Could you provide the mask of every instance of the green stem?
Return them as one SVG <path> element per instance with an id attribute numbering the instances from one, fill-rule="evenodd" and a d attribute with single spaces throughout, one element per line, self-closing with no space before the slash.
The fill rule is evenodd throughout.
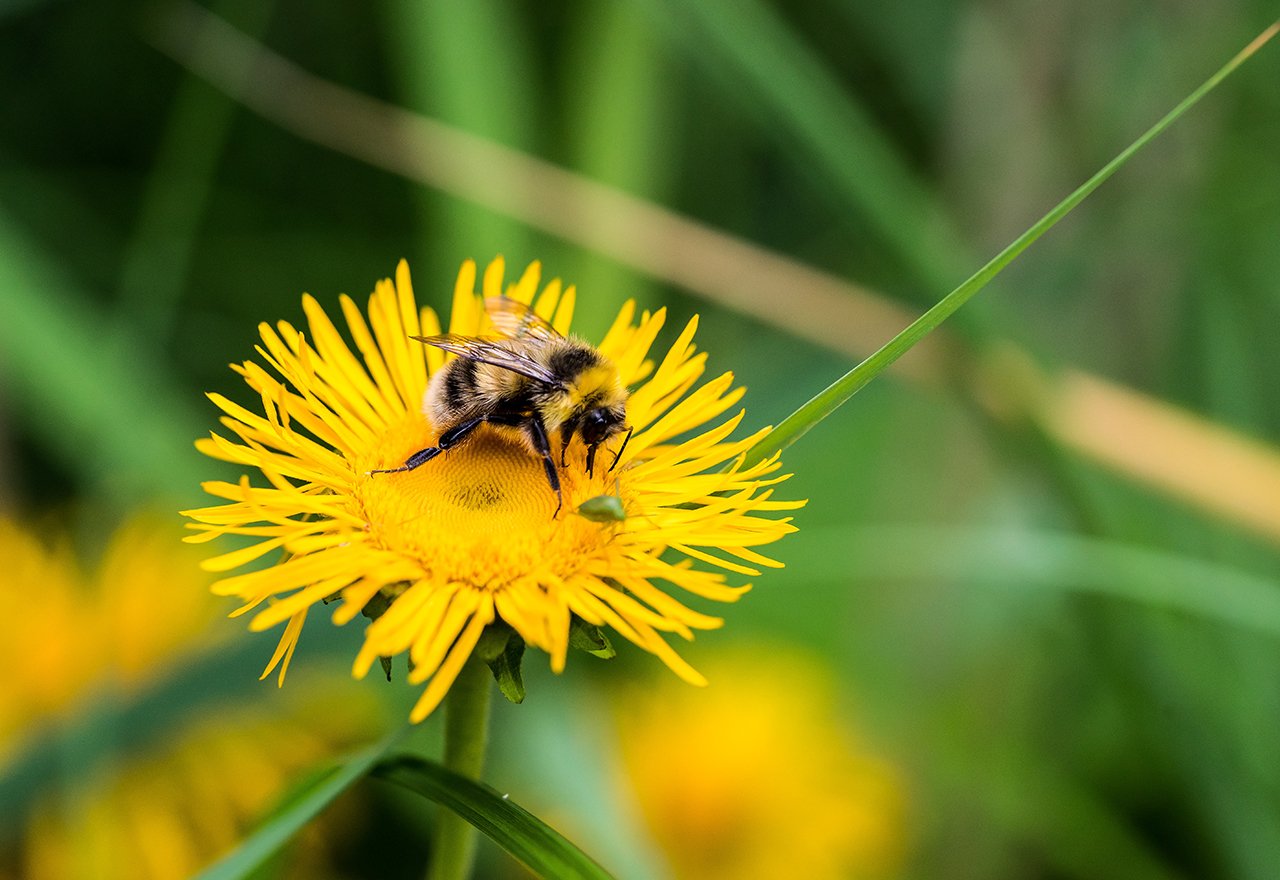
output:
<path id="1" fill-rule="evenodd" d="M 443 762 L 445 767 L 465 777 L 478 780 L 483 770 L 488 731 L 491 673 L 484 662 L 474 656 L 468 660 L 450 689 L 444 705 L 445 736 Z M 449 811 L 441 811 L 434 835 L 429 880 L 466 880 L 470 876 L 476 848 L 475 829 L 461 817 Z"/>

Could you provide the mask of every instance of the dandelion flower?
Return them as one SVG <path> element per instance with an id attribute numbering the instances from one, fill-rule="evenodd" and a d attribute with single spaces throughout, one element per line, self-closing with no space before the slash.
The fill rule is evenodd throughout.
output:
<path id="1" fill-rule="evenodd" d="M 261 481 L 207 482 L 204 489 L 225 503 L 186 512 L 198 542 L 235 534 L 250 542 L 205 562 L 207 569 L 224 574 L 279 552 L 279 562 L 220 579 L 213 591 L 243 600 L 235 615 L 254 611 L 252 631 L 286 624 L 265 676 L 279 665 L 281 682 L 309 611 L 318 603 L 339 600 L 332 620 L 343 625 L 362 613 L 372 618 L 352 672 L 362 678 L 378 659 L 408 654 L 410 683 L 426 685 L 410 717 L 419 722 L 437 706 L 488 627 L 502 621 L 526 644 L 545 651 L 555 672 L 563 670 L 575 620 L 608 629 L 656 656 L 690 684 L 706 682 L 665 640 L 720 626 L 723 621 L 686 605 L 680 593 L 715 602 L 734 602 L 750 585 L 727 583 L 726 573 L 748 577 L 779 564 L 755 549 L 793 530 L 787 519 L 767 515 L 801 504 L 771 498 L 778 458 L 747 465 L 742 455 L 762 434 L 731 440 L 744 413 L 722 418 L 743 396 L 729 372 L 700 384 L 707 357 L 694 349 L 695 317 L 664 354 L 650 356 L 666 312 L 640 312 L 628 301 L 599 346 L 631 392 L 625 416 L 634 433 L 612 472 L 601 466 L 588 475 L 580 439 L 564 450 L 551 438 L 563 491 L 562 512 L 542 466 L 511 428 L 485 426 L 447 454 L 409 472 L 369 475 L 374 470 L 397 467 L 438 438 L 422 405 L 429 378 L 445 365 L 446 353 L 411 339 L 443 330 L 434 311 L 416 305 L 407 266 L 401 261 L 395 279 L 379 282 L 364 314 L 349 296 L 340 298 L 350 344 L 313 297 L 303 297 L 307 331 L 283 322 L 260 325 L 259 358 L 233 367 L 257 395 L 254 410 L 214 393 L 225 430 L 197 443 L 202 452 L 261 473 Z M 483 300 L 503 295 L 529 306 L 564 335 L 569 331 L 576 291 L 554 279 L 540 290 L 539 263 L 504 289 L 502 259 L 487 266 L 478 295 L 476 264 L 465 262 L 457 279 L 447 332 L 469 337 L 497 335 Z M 624 519 L 577 515 L 583 502 L 606 495 L 618 497 Z"/>

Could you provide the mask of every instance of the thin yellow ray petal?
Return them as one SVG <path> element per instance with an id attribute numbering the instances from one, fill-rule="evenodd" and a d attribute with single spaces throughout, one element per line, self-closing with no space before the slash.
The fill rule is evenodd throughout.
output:
<path id="1" fill-rule="evenodd" d="M 517 282 L 508 286 L 506 296 L 526 305 L 532 305 L 541 279 L 541 261 L 534 260 L 528 265 Z M 486 298 L 488 295 L 488 278 L 486 274 Z M 538 312 L 539 316 L 544 318 L 548 317 Z M 551 282 L 556 284 L 558 289 L 558 280 Z"/>
<path id="2" fill-rule="evenodd" d="M 404 412 L 407 403 L 402 397 L 398 388 L 392 378 L 380 350 L 362 313 L 352 298 L 343 293 L 339 300 L 344 317 L 370 376 L 373 380 L 389 412 L 393 414 Z"/>
<path id="3" fill-rule="evenodd" d="M 425 368 L 420 371 L 415 369 L 408 347 L 410 340 L 403 324 L 397 293 L 390 281 L 384 279 L 378 283 L 376 290 L 370 299 L 368 314 L 373 333 L 400 398 L 407 402 L 419 400 L 425 390 L 425 382 L 416 380 L 420 372 L 425 376 Z M 415 354 L 420 361 L 423 354 L 419 351 Z"/>
<path id="4" fill-rule="evenodd" d="M 478 609 L 467 628 L 460 634 L 448 656 L 435 675 L 410 714 L 410 720 L 415 723 L 422 721 L 437 707 L 455 680 L 462 667 L 470 656 L 484 629 L 493 619 L 492 602 Z"/>
<path id="5" fill-rule="evenodd" d="M 648 352 L 665 321 L 667 309 L 663 308 L 653 315 L 643 319 L 625 350 L 614 359 L 619 371 L 620 376 L 625 384 L 632 384 L 641 373 Z"/>
<path id="6" fill-rule="evenodd" d="M 576 303 L 576 286 L 568 285 L 563 291 L 551 322 L 552 326 L 562 335 L 569 336 Z"/>
<path id="7" fill-rule="evenodd" d="M 305 297 L 303 305 L 318 350 L 324 362 L 332 367 L 335 374 L 328 379 L 332 385 L 338 377 L 357 393 L 348 397 L 349 406 L 357 406 L 356 401 L 363 405 L 360 415 L 367 424 L 376 425 L 384 424 L 396 415 L 362 363 L 355 357 L 326 313 L 313 298 Z"/>
<path id="8" fill-rule="evenodd" d="M 482 299 L 488 299 L 502 296 L 504 292 L 502 283 L 505 272 L 505 259 L 500 255 L 494 258 L 487 266 L 483 275 L 482 288 Z M 532 264 L 526 272 L 533 268 Z"/>
<path id="9" fill-rule="evenodd" d="M 270 660 L 259 680 L 263 680 L 283 661 L 278 680 L 278 687 L 283 687 L 288 666 L 299 639 L 308 611 L 304 608 L 293 616 L 286 627 Z"/>
<path id="10" fill-rule="evenodd" d="M 746 566 L 735 563 L 686 545 L 673 543 L 671 547 L 675 550 L 691 557 L 737 573 L 755 577 L 760 575 L 760 571 Z"/>
<path id="11" fill-rule="evenodd" d="M 423 307 L 420 313 L 420 322 L 423 336 L 430 337 L 442 334 L 441 324 L 435 311 L 429 307 Z M 445 362 L 445 355 L 444 351 L 434 346 L 424 346 L 429 375 L 433 375 L 441 369 Z"/>
<path id="12" fill-rule="evenodd" d="M 559 278 L 555 278 L 546 285 L 533 307 L 533 312 L 550 324 L 561 295 L 562 284 Z"/>
<path id="13" fill-rule="evenodd" d="M 448 332 L 465 336 L 475 336 L 480 334 L 483 314 L 475 292 L 476 264 L 468 259 L 459 273 L 455 286 Z M 493 268 L 492 262 L 485 272 L 486 291 L 488 284 L 488 278 Z M 499 278 L 498 292 L 500 292 L 501 258 L 495 260 L 499 265 L 497 271 Z"/>
<path id="14" fill-rule="evenodd" d="M 623 305 L 613 323 L 600 344 L 599 349 L 611 359 L 616 361 L 619 353 L 625 349 L 635 331 L 632 323 L 635 315 L 636 305 L 634 299 L 628 299 Z M 624 384 L 629 384 L 634 381 L 634 377 L 623 376 Z"/>
<path id="15" fill-rule="evenodd" d="M 454 590 L 451 603 L 439 621 L 438 628 L 421 627 L 410 646 L 410 656 L 415 666 L 409 678 L 410 684 L 422 683 L 434 673 L 444 658 L 450 646 L 471 618 L 479 604 L 479 592 L 468 589 Z"/>
<path id="16" fill-rule="evenodd" d="M 259 558 L 269 552 L 282 547 L 289 537 L 285 536 L 262 542 L 201 561 L 200 565 L 203 570 L 211 572 L 218 572 L 227 571 L 241 566 Z"/>
<path id="17" fill-rule="evenodd" d="M 276 600 L 267 608 L 260 612 L 250 621 L 249 628 L 250 632 L 260 632 L 270 628 L 340 591 L 349 580 L 345 577 L 327 579 L 297 591 L 289 596 Z"/>
<path id="18" fill-rule="evenodd" d="M 400 320 L 404 333 L 404 337 L 399 344 L 406 349 L 412 387 L 425 389 L 427 382 L 427 366 L 422 344 L 408 337 L 423 335 L 418 319 L 419 313 L 415 300 L 407 260 L 401 259 L 397 265 L 396 276 L 396 290 L 400 313 Z"/>

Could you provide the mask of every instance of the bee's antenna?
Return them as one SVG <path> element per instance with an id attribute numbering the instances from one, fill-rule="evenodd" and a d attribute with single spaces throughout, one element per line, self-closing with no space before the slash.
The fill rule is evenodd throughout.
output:
<path id="1" fill-rule="evenodd" d="M 609 467 L 608 472 L 612 472 L 617 465 L 624 450 L 631 437 L 634 430 L 633 426 L 627 428 L 628 429 L 625 437 L 623 443 L 616 454 L 613 462 Z"/>

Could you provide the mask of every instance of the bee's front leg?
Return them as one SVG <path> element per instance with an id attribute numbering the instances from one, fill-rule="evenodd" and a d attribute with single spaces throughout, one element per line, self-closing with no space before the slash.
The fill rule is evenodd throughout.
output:
<path id="1" fill-rule="evenodd" d="M 553 514 L 553 520 L 559 513 L 563 504 L 562 490 L 558 473 L 551 452 L 545 426 L 540 416 L 533 414 L 527 422 L 527 432 L 534 449 L 542 459 L 547 477 L 550 485 L 557 495 L 558 502 L 556 510 Z"/>
<path id="2" fill-rule="evenodd" d="M 613 461 L 609 468 L 609 472 L 612 472 L 616 467 L 622 454 L 631 438 L 634 428 L 633 426 L 627 428 L 626 434 L 622 443 L 614 457 Z"/>

